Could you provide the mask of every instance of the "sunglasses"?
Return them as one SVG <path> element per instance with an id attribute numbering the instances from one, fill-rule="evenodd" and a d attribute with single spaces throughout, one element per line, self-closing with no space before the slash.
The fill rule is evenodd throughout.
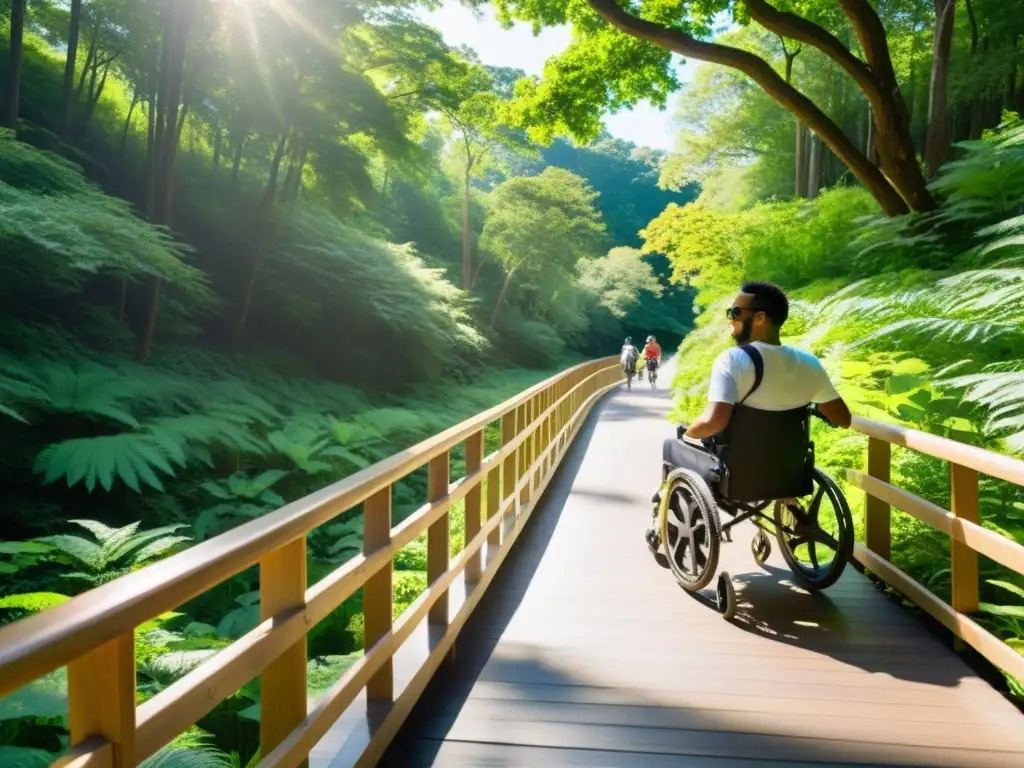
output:
<path id="1" fill-rule="evenodd" d="M 726 315 L 729 320 L 738 320 L 745 311 L 757 311 L 747 307 L 743 307 L 733 306 L 726 309 Z"/>

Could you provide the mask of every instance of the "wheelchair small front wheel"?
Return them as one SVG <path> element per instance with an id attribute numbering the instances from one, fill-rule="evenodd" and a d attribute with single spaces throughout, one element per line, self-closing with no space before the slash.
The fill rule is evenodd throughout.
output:
<path id="1" fill-rule="evenodd" d="M 751 542 L 751 548 L 752 554 L 757 565 L 761 566 L 767 561 L 771 554 L 771 545 L 770 540 L 766 533 L 762 530 L 758 530 Z"/>
<path id="2" fill-rule="evenodd" d="M 725 619 L 731 619 L 736 613 L 737 607 L 737 603 L 735 591 L 730 575 L 724 571 L 719 575 L 716 590 L 716 599 L 717 607 L 719 611 Z"/>
<path id="3" fill-rule="evenodd" d="M 838 581 L 852 556 L 854 545 L 854 531 L 852 515 L 844 496 L 832 479 L 815 466 L 813 473 L 813 492 L 807 497 L 776 502 L 774 513 L 777 540 L 782 554 L 799 585 L 813 591 L 824 590 Z"/>
<path id="4" fill-rule="evenodd" d="M 661 532 L 670 569 L 681 586 L 689 592 L 697 591 L 709 584 L 716 572 L 720 553 L 720 524 L 717 507 L 708 485 L 696 474 L 686 469 L 677 469 L 670 473 L 664 486 L 668 501 Z"/>

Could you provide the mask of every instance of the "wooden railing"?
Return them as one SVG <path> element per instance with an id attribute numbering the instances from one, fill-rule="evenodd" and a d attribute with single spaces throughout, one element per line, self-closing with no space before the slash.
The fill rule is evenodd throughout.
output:
<path id="1" fill-rule="evenodd" d="M 623 380 L 617 357 L 579 365 L 453 428 L 283 508 L 46 611 L 0 629 L 0 697 L 66 664 L 71 750 L 55 764 L 77 768 L 127 768 L 152 755 L 259 674 L 261 685 L 261 766 L 298 766 L 344 713 L 351 728 L 341 748 L 354 765 L 373 765 L 385 750 L 486 589 L 597 398 Z M 258 562 L 262 624 L 137 708 L 134 631 L 138 625 L 171 610 Z M 307 710 L 306 633 L 362 587 L 366 654 Z M 364 552 L 307 589 L 306 533 L 364 502 Z M 393 621 L 392 562 L 396 553 L 426 531 L 428 540 L 427 591 Z M 428 466 L 428 503 L 395 527 L 391 525 L 391 485 L 423 466 Z M 449 510 L 464 500 L 466 540 L 463 550 L 450 559 Z M 449 455 L 460 442 L 465 444 L 466 477 L 451 484 Z M 502 446 L 484 458 L 484 430 L 500 419 Z"/>
<path id="2" fill-rule="evenodd" d="M 1019 574 L 1024 574 L 1024 546 L 981 526 L 979 510 L 979 473 L 1019 485 L 1024 485 L 1024 461 L 988 451 L 934 435 L 854 416 L 853 429 L 868 436 L 867 472 L 847 471 L 849 481 L 866 492 L 865 543 L 855 545 L 854 558 L 869 571 L 919 606 L 998 668 L 1020 680 L 1024 680 L 1024 657 L 969 617 L 979 609 L 979 578 L 978 555 L 983 555 Z M 890 562 L 892 506 L 951 537 L 951 605 L 941 599 Z M 949 462 L 951 510 L 947 510 L 890 483 L 891 445 L 901 446 Z"/>

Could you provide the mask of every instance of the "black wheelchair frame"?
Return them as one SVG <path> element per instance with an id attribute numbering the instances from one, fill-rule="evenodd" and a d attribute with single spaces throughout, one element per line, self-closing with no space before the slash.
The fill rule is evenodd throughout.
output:
<path id="1" fill-rule="evenodd" d="M 729 470 L 720 456 L 714 441 L 691 442 L 683 437 L 685 427 L 679 427 L 675 438 L 708 457 L 707 466 L 703 472 L 672 466 L 666 459 L 663 465 L 661 498 L 653 511 L 660 523 L 658 557 L 664 557 L 680 585 L 689 592 L 699 591 L 714 578 L 721 544 L 732 541 L 732 530 L 741 523 L 751 520 L 758 529 L 750 545 L 756 564 L 763 565 L 772 552 L 768 535 L 773 533 L 797 583 L 811 591 L 826 589 L 838 580 L 852 555 L 854 536 L 852 518 L 847 501 L 833 480 L 813 463 L 813 444 L 807 436 L 809 487 L 814 498 L 805 510 L 796 497 L 781 497 L 749 501 L 733 500 L 721 492 L 722 481 L 728 479 Z M 701 568 L 693 516 L 679 521 L 674 549 L 670 541 L 669 518 L 674 493 L 681 491 L 688 496 L 684 518 L 698 508 L 703 520 L 707 551 Z M 719 574 L 716 590 L 717 607 L 727 619 L 736 613 L 735 591 L 728 572 Z M 825 533 L 818 520 L 821 503 L 826 495 L 837 514 L 839 529 L 837 538 Z M 835 550 L 835 557 L 823 572 L 815 554 L 818 543 Z M 682 564 L 678 550 L 688 545 L 681 543 L 685 528 L 694 572 L 688 572 Z M 807 568 L 797 558 L 796 549 L 803 544 L 807 544 L 813 566 Z M 783 516 L 786 511 L 793 517 L 793 524 L 787 524 Z M 812 408 L 809 413 L 829 423 L 826 418 Z M 730 520 L 722 521 L 720 513 L 729 514 Z M 774 505 L 773 515 L 765 512 Z"/>

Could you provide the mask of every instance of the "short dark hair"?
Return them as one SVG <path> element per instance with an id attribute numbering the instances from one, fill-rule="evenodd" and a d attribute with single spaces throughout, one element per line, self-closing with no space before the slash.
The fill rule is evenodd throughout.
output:
<path id="1" fill-rule="evenodd" d="M 776 326 L 782 326 L 788 318 L 789 304 L 786 294 L 780 287 L 770 282 L 751 281 L 743 283 L 741 291 L 754 297 L 751 303 L 751 308 L 755 311 L 763 311 L 771 322 Z"/>

